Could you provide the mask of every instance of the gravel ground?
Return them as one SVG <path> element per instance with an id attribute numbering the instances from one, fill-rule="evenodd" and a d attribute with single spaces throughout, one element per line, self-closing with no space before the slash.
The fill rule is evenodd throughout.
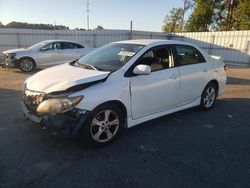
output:
<path id="1" fill-rule="evenodd" d="M 207 112 L 200 112 L 194 108 L 176 113 L 153 120 L 124 131 L 119 140 L 107 147 L 96 149 L 78 144 L 73 140 L 69 140 L 49 135 L 43 131 L 35 124 L 23 118 L 19 104 L 22 85 L 25 78 L 29 76 L 16 70 L 4 69 L 0 68 L 0 187 L 61 187 L 158 187 L 188 187 L 192 188 L 241 187 L 250 187 L 250 68 L 239 68 L 231 67 L 228 71 L 228 82 L 225 94 L 219 98 L 214 108 Z"/>

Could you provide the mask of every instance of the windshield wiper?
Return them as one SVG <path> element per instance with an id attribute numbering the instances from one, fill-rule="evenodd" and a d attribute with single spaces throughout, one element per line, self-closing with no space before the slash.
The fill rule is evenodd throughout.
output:
<path id="1" fill-rule="evenodd" d="M 99 71 L 97 70 L 99 69 L 94 66 L 90 64 L 80 64 L 77 59 L 76 64 L 77 62 L 78 66 L 83 67 L 89 69 L 89 68 L 94 70 Z"/>
<path id="2" fill-rule="evenodd" d="M 92 69 L 97 71 L 98 69 L 94 66 L 90 64 L 83 64 L 85 65 L 92 68 Z"/>

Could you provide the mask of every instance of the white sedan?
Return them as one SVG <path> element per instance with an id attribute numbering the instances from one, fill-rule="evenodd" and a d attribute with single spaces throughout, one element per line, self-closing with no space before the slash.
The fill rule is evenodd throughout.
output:
<path id="1" fill-rule="evenodd" d="M 19 68 L 21 71 L 26 72 L 32 71 L 35 68 L 43 68 L 52 66 L 69 62 L 78 59 L 94 49 L 86 47 L 84 45 L 72 41 L 64 40 L 47 40 L 38 43 L 28 48 L 16 49 L 9 50 L 2 52 L 4 56 L 3 61 L 4 66 L 15 68 Z"/>
<path id="2" fill-rule="evenodd" d="M 32 76 L 25 81 L 24 94 L 21 104 L 25 116 L 35 122 L 41 123 L 44 128 L 58 132 L 63 135 L 72 137 L 78 133 L 92 145 L 102 145 L 111 142 L 117 138 L 123 127 L 128 128 L 143 122 L 178 111 L 193 107 L 198 106 L 203 110 L 208 110 L 212 108 L 216 100 L 216 97 L 223 93 L 226 82 L 226 68 L 223 62 L 213 58 L 197 47 L 193 45 L 176 41 L 160 40 L 131 40 L 127 41 L 115 42 L 104 46 L 90 53 L 77 61 L 44 70 Z"/>

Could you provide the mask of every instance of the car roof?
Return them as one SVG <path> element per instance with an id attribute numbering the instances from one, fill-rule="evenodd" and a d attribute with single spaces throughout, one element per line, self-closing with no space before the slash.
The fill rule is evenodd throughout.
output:
<path id="1" fill-rule="evenodd" d="M 133 44 L 148 45 L 153 45 L 168 44 L 178 44 L 189 45 L 194 46 L 191 44 L 175 40 L 171 40 L 155 39 L 139 39 L 137 40 L 127 40 L 115 42 L 113 43 L 122 43 Z"/>
<path id="2" fill-rule="evenodd" d="M 140 39 L 136 40 L 127 40 L 115 42 L 113 43 L 130 44 L 136 44 L 143 45 L 147 46 L 152 47 L 160 45 L 169 45 L 173 44 L 186 45 L 194 47 L 199 50 L 200 53 L 204 56 L 206 60 L 209 60 L 211 57 L 203 50 L 197 46 L 193 44 L 189 43 L 181 42 L 183 41 L 171 40 L 155 39 Z"/>
<path id="3" fill-rule="evenodd" d="M 58 42 L 70 42 L 74 43 L 81 44 L 81 43 L 69 40 L 63 40 L 58 39 L 54 40 L 45 40 L 40 42 L 45 43 Z"/>

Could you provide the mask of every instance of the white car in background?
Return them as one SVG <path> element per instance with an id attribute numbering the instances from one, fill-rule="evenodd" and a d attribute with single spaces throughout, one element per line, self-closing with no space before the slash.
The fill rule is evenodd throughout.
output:
<path id="1" fill-rule="evenodd" d="M 35 122 L 40 123 L 45 129 L 58 131 L 61 135 L 73 136 L 78 133 L 91 144 L 96 145 L 102 145 L 113 141 L 119 134 L 123 127 L 128 128 L 146 121 L 175 112 L 196 106 L 203 110 L 208 110 L 212 108 L 216 100 L 216 97 L 222 94 L 224 90 L 226 82 L 226 68 L 223 62 L 213 58 L 200 49 L 193 45 L 176 41 L 160 40 L 131 40 L 111 43 L 91 52 L 77 61 L 43 70 L 30 77 L 25 81 L 24 88 L 24 95 L 21 104 L 25 116 Z"/>
<path id="2" fill-rule="evenodd" d="M 63 40 L 47 40 L 38 43 L 30 47 L 21 49 L 15 49 L 9 50 L 2 52 L 4 56 L 3 61 L 4 66 L 14 68 L 19 68 L 22 72 L 27 72 L 31 71 L 36 68 L 44 68 L 60 64 L 67 63 L 80 58 L 88 53 L 94 49 L 87 47 L 79 43 L 73 41 Z"/>

